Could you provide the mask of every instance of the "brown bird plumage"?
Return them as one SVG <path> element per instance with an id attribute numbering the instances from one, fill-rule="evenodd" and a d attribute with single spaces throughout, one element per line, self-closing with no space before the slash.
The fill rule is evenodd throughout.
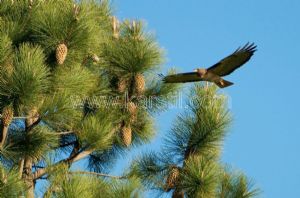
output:
<path id="1" fill-rule="evenodd" d="M 256 50 L 256 47 L 253 42 L 252 44 L 247 43 L 244 47 L 238 49 L 230 55 L 212 66 L 206 69 L 203 68 L 197 69 L 193 72 L 185 73 L 181 73 L 167 76 L 162 79 L 166 83 L 183 83 L 190 82 L 203 81 L 214 82 L 218 87 L 223 88 L 232 85 L 233 83 L 225 80 L 221 77 L 231 74 L 235 70 L 245 64 L 253 55 Z"/>

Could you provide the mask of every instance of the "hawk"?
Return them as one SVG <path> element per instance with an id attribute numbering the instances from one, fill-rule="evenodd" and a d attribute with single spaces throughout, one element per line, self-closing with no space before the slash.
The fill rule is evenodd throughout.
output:
<path id="1" fill-rule="evenodd" d="M 165 76 L 162 80 L 166 83 L 183 83 L 201 81 L 206 81 L 215 83 L 218 87 L 222 88 L 227 87 L 233 85 L 233 83 L 225 80 L 222 77 L 230 74 L 238 68 L 245 64 L 253 55 L 256 50 L 256 46 L 253 42 L 252 44 L 247 43 L 243 48 L 239 48 L 230 55 L 207 69 L 203 68 L 199 68 L 194 70 L 194 72 L 182 73 Z"/>

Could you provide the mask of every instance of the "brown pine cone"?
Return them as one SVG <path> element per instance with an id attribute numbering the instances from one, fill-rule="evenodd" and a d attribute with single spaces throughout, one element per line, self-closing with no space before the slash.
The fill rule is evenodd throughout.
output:
<path id="1" fill-rule="evenodd" d="M 56 59 L 58 64 L 61 65 L 63 64 L 66 58 L 68 51 L 68 49 L 66 45 L 62 43 L 63 44 L 59 44 L 56 49 Z"/>
<path id="2" fill-rule="evenodd" d="M 7 127 L 11 122 L 13 118 L 13 109 L 11 107 L 7 106 L 3 108 L 2 115 L 2 121 L 3 125 Z"/>

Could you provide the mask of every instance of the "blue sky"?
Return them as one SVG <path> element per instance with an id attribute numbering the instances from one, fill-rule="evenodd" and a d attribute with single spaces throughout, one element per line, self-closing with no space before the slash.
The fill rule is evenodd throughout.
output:
<path id="1" fill-rule="evenodd" d="M 258 51 L 248 64 L 226 78 L 236 84 L 224 91 L 231 99 L 231 109 L 234 119 L 229 135 L 226 139 L 223 154 L 223 161 L 245 172 L 263 190 L 262 197 L 269 198 L 279 198 L 286 197 L 293 198 L 300 197 L 300 159 L 299 154 L 300 148 L 299 141 L 300 137 L 299 110 L 300 92 L 299 94 L 300 65 L 298 60 L 300 56 L 300 27 L 299 23 L 300 15 L 300 0 L 250 0 L 246 1 L 236 0 L 189 0 L 185 1 L 179 0 L 114 0 L 113 5 L 119 18 L 136 18 L 145 20 L 148 25 L 148 29 L 154 32 L 160 44 L 167 51 L 167 61 L 164 68 L 176 67 L 181 71 L 189 71 L 197 67 L 205 67 L 213 64 L 231 53 L 239 46 L 249 41 L 258 44 Z M 164 135 L 170 129 L 172 121 L 180 110 L 171 110 L 156 117 L 159 134 L 149 147 L 158 148 Z M 121 159 L 124 164 L 131 159 Z"/>

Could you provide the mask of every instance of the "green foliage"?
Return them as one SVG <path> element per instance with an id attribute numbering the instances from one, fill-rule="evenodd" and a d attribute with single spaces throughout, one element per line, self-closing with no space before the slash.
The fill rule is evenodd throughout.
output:
<path id="1" fill-rule="evenodd" d="M 113 190 L 111 196 L 112 197 L 120 197 L 129 198 L 133 197 L 134 198 L 138 198 L 142 197 L 141 193 L 143 189 L 139 180 L 140 179 L 135 178 L 131 178 L 127 181 L 117 181 L 113 182 Z"/>
<path id="2" fill-rule="evenodd" d="M 80 121 L 81 117 L 81 112 L 76 108 L 76 104 L 73 103 L 77 101 L 72 101 L 72 97 L 71 99 L 67 94 L 53 94 L 53 93 L 50 95 L 46 95 L 46 96 L 43 102 L 39 108 L 39 112 L 42 118 L 43 122 L 44 122 L 49 126 L 55 130 L 72 130 L 76 124 Z"/>
<path id="3" fill-rule="evenodd" d="M 73 176 L 69 179 L 66 179 L 62 181 L 62 183 L 58 188 L 57 193 L 55 193 L 55 197 L 62 198 L 77 198 L 78 196 L 79 195 L 86 198 L 92 198 L 96 196 L 93 196 L 93 192 L 91 189 L 91 179 L 86 177 L 78 176 Z"/>
<path id="4" fill-rule="evenodd" d="M 219 174 L 220 170 L 218 164 L 215 160 L 211 159 L 206 159 L 202 157 L 191 157 L 186 163 L 180 176 L 180 180 L 179 189 L 184 191 L 186 193 L 187 197 L 212 198 L 216 197 L 216 190 L 218 183 Z"/>
<path id="5" fill-rule="evenodd" d="M 168 172 L 167 170 L 169 166 L 168 161 L 169 159 L 165 158 L 164 156 L 160 156 L 159 154 L 151 152 L 149 152 L 144 154 L 144 155 L 137 159 L 132 163 L 130 171 L 128 175 L 131 176 L 135 176 L 141 179 L 143 183 L 146 187 L 153 188 L 163 188 L 165 178 L 166 178 Z"/>
<path id="6" fill-rule="evenodd" d="M 80 173 L 72 172 L 65 172 L 57 171 L 54 178 L 52 175 L 51 181 L 52 185 L 48 187 L 45 198 L 46 196 L 47 198 L 54 197 L 67 198 L 78 197 L 79 194 L 80 197 L 95 198 L 101 197 L 106 198 L 116 197 L 129 198 L 134 197 L 136 198 L 141 197 L 140 192 L 141 186 L 139 180 L 135 178 L 131 178 L 130 180 L 118 181 L 115 180 L 111 181 L 106 181 L 100 178 L 96 178 L 96 176 L 88 175 L 81 175 Z"/>
<path id="7" fill-rule="evenodd" d="M 137 116 L 138 118 L 142 118 L 144 119 L 140 119 L 138 122 L 134 122 L 132 125 L 132 129 L 134 133 L 133 136 L 133 144 L 138 145 L 140 145 L 144 143 L 149 143 L 152 138 L 154 137 L 155 133 L 155 128 L 153 122 L 153 118 L 148 115 L 147 112 L 143 111 L 140 109 Z"/>
<path id="8" fill-rule="evenodd" d="M 9 36 L 9 37 L 13 42 L 13 44 L 17 45 L 22 42 L 27 41 L 28 41 L 28 35 L 29 29 L 25 28 L 29 23 L 31 10 L 29 6 L 29 1 L 27 0 L 20 0 L 16 1 L 8 0 L 3 0 L 1 1 L 0 12 L 0 32 L 5 34 Z"/>
<path id="9" fill-rule="evenodd" d="M 45 126 L 38 126 L 28 133 L 24 133 L 23 131 L 20 131 L 10 136 L 10 137 L 9 141 L 11 145 L 10 149 L 18 153 L 22 153 L 23 156 L 25 156 L 29 157 L 35 161 L 38 161 L 47 157 L 45 156 L 52 150 L 58 146 L 59 140 L 59 136 L 57 135 L 47 127 Z"/>
<path id="10" fill-rule="evenodd" d="M 104 150 L 105 151 L 96 151 L 91 154 L 88 159 L 88 168 L 89 170 L 101 173 L 106 173 L 110 172 L 114 168 L 118 158 L 127 154 L 127 153 L 124 149 L 124 148 L 116 144 L 115 143 L 112 147 L 112 148 Z"/>
<path id="11" fill-rule="evenodd" d="M 191 154 L 207 156 L 215 155 L 215 156 L 219 154 L 220 148 L 231 119 L 225 106 L 226 100 L 225 96 L 217 93 L 216 86 L 205 87 L 201 85 L 196 85 L 189 96 L 188 110 L 181 115 L 178 116 L 170 134 L 167 139 L 166 144 L 166 148 L 169 154 L 178 157 L 180 161 L 184 160 Z"/>
<path id="12" fill-rule="evenodd" d="M 180 91 L 181 86 L 180 84 L 172 83 L 166 84 L 168 83 L 163 83 L 163 81 L 162 80 L 157 78 L 157 74 L 155 77 L 152 74 L 147 81 L 147 89 L 145 95 L 145 100 L 142 100 L 142 102 L 147 104 L 143 104 L 147 109 L 149 112 L 154 113 L 163 111 L 168 109 L 169 105 L 178 102 L 181 96 L 179 91 Z M 172 69 L 168 71 L 168 75 L 170 75 L 176 73 L 174 69 Z"/>
<path id="13" fill-rule="evenodd" d="M 183 192 L 185 197 L 197 197 L 201 198 L 218 197 L 226 198 L 241 197 L 254 197 L 258 193 L 257 189 L 252 189 L 244 175 L 231 176 L 226 180 L 222 175 L 222 166 L 219 160 L 221 147 L 222 143 L 231 120 L 226 105 L 226 97 L 220 94 L 216 86 L 209 86 L 197 85 L 192 88 L 187 106 L 184 113 L 177 117 L 170 133 L 165 140 L 165 144 L 163 150 L 159 153 L 148 152 L 144 154 L 139 158 L 134 161 L 129 172 L 129 176 L 133 175 L 141 178 L 144 185 L 151 189 L 155 189 L 161 194 L 164 192 L 172 192 L 174 197 L 176 193 Z M 175 168 L 178 170 L 178 175 L 174 176 L 171 170 Z M 173 183 L 170 188 L 169 178 L 173 178 Z"/>
<path id="14" fill-rule="evenodd" d="M 218 197 L 223 198 L 247 198 L 256 197 L 260 194 L 260 190 L 258 188 L 254 188 L 252 183 L 243 173 L 236 171 L 235 172 L 228 170 L 224 170 L 221 176 L 221 183 L 219 186 L 218 192 Z"/>
<path id="15" fill-rule="evenodd" d="M 21 195 L 22 195 L 26 188 L 24 183 L 23 180 L 19 179 L 19 176 L 17 170 L 14 169 L 9 171 L 4 168 L 1 163 L 0 168 L 0 197 L 3 198 L 8 198 L 17 197 Z"/>
<path id="16" fill-rule="evenodd" d="M 102 43 L 103 36 L 101 36 L 104 32 L 98 24 L 99 22 L 106 23 L 108 22 L 107 17 L 109 11 L 105 5 L 99 5 L 95 3 L 89 3 L 85 1 L 77 5 L 77 12 L 74 7 L 74 2 L 70 0 L 67 1 L 63 0 L 49 0 L 51 1 L 46 1 L 36 6 L 33 12 L 31 27 L 33 41 L 40 44 L 45 50 L 46 54 L 51 56 L 53 61 L 54 56 L 53 55 L 58 44 L 65 43 L 68 48 L 68 53 L 66 63 L 77 63 L 83 61 L 84 57 L 91 53 L 96 53 L 99 49 L 100 43 Z M 103 25 L 107 27 L 107 24 Z"/>
<path id="17" fill-rule="evenodd" d="M 93 89 L 95 89 L 96 81 L 96 75 L 95 75 L 86 68 L 85 68 L 80 65 L 76 64 L 71 67 L 60 67 L 56 69 L 53 75 L 53 82 L 52 80 L 53 91 L 58 93 L 62 92 L 67 95 L 75 97 L 83 97 L 87 96 L 89 92 Z"/>
<path id="18" fill-rule="evenodd" d="M 132 33 L 132 25 L 129 25 L 128 22 L 124 22 L 121 26 L 120 39 L 115 39 L 110 42 L 106 43 L 103 50 L 102 55 L 107 66 L 109 71 L 116 75 L 116 76 L 129 79 L 133 77 L 133 74 L 138 73 L 143 73 L 146 71 L 157 69 L 157 68 L 162 62 L 162 51 L 152 37 L 152 36 L 143 32 L 142 23 L 137 21 L 138 30 L 137 34 L 141 35 L 141 39 L 136 39 Z"/>
<path id="19" fill-rule="evenodd" d="M 13 126 L 10 126 L 7 136 L 7 140 L 3 146 L 0 151 L 0 154 L 1 164 L 6 167 L 11 167 L 15 165 L 18 161 L 19 159 L 25 155 L 22 149 L 24 148 L 24 145 L 17 145 L 16 146 L 17 142 L 23 141 L 25 138 L 23 131 L 24 133 L 24 128 L 18 127 L 14 127 L 15 123 L 14 122 Z M 21 122 L 17 122 L 16 125 L 20 125 L 22 124 Z"/>
<path id="20" fill-rule="evenodd" d="M 8 58 L 11 56 L 12 52 L 12 43 L 8 36 L 5 34 L 1 33 L 0 36 L 0 63 L 1 67 L 4 67 L 3 63 L 4 64 L 5 64 Z"/>
<path id="21" fill-rule="evenodd" d="M 16 110 L 22 110 L 25 106 L 29 106 L 36 105 L 41 99 L 42 95 L 46 92 L 49 85 L 49 71 L 43 62 L 45 58 L 42 49 L 39 47 L 33 46 L 29 44 L 22 44 L 19 48 L 15 55 L 13 59 L 13 71 L 11 75 L 7 72 L 5 73 L 1 72 L 0 89 L 0 99 L 2 108 L 9 101 L 13 104 Z"/>
<path id="22" fill-rule="evenodd" d="M 112 146 L 113 136 L 115 134 L 113 130 L 112 129 L 112 117 L 105 112 L 103 111 L 104 112 L 100 112 L 95 116 L 90 116 L 86 117 L 82 123 L 80 125 L 79 129 L 79 133 L 78 135 L 80 140 L 83 147 L 87 147 L 87 146 L 101 151 L 102 150 L 108 149 Z"/>

